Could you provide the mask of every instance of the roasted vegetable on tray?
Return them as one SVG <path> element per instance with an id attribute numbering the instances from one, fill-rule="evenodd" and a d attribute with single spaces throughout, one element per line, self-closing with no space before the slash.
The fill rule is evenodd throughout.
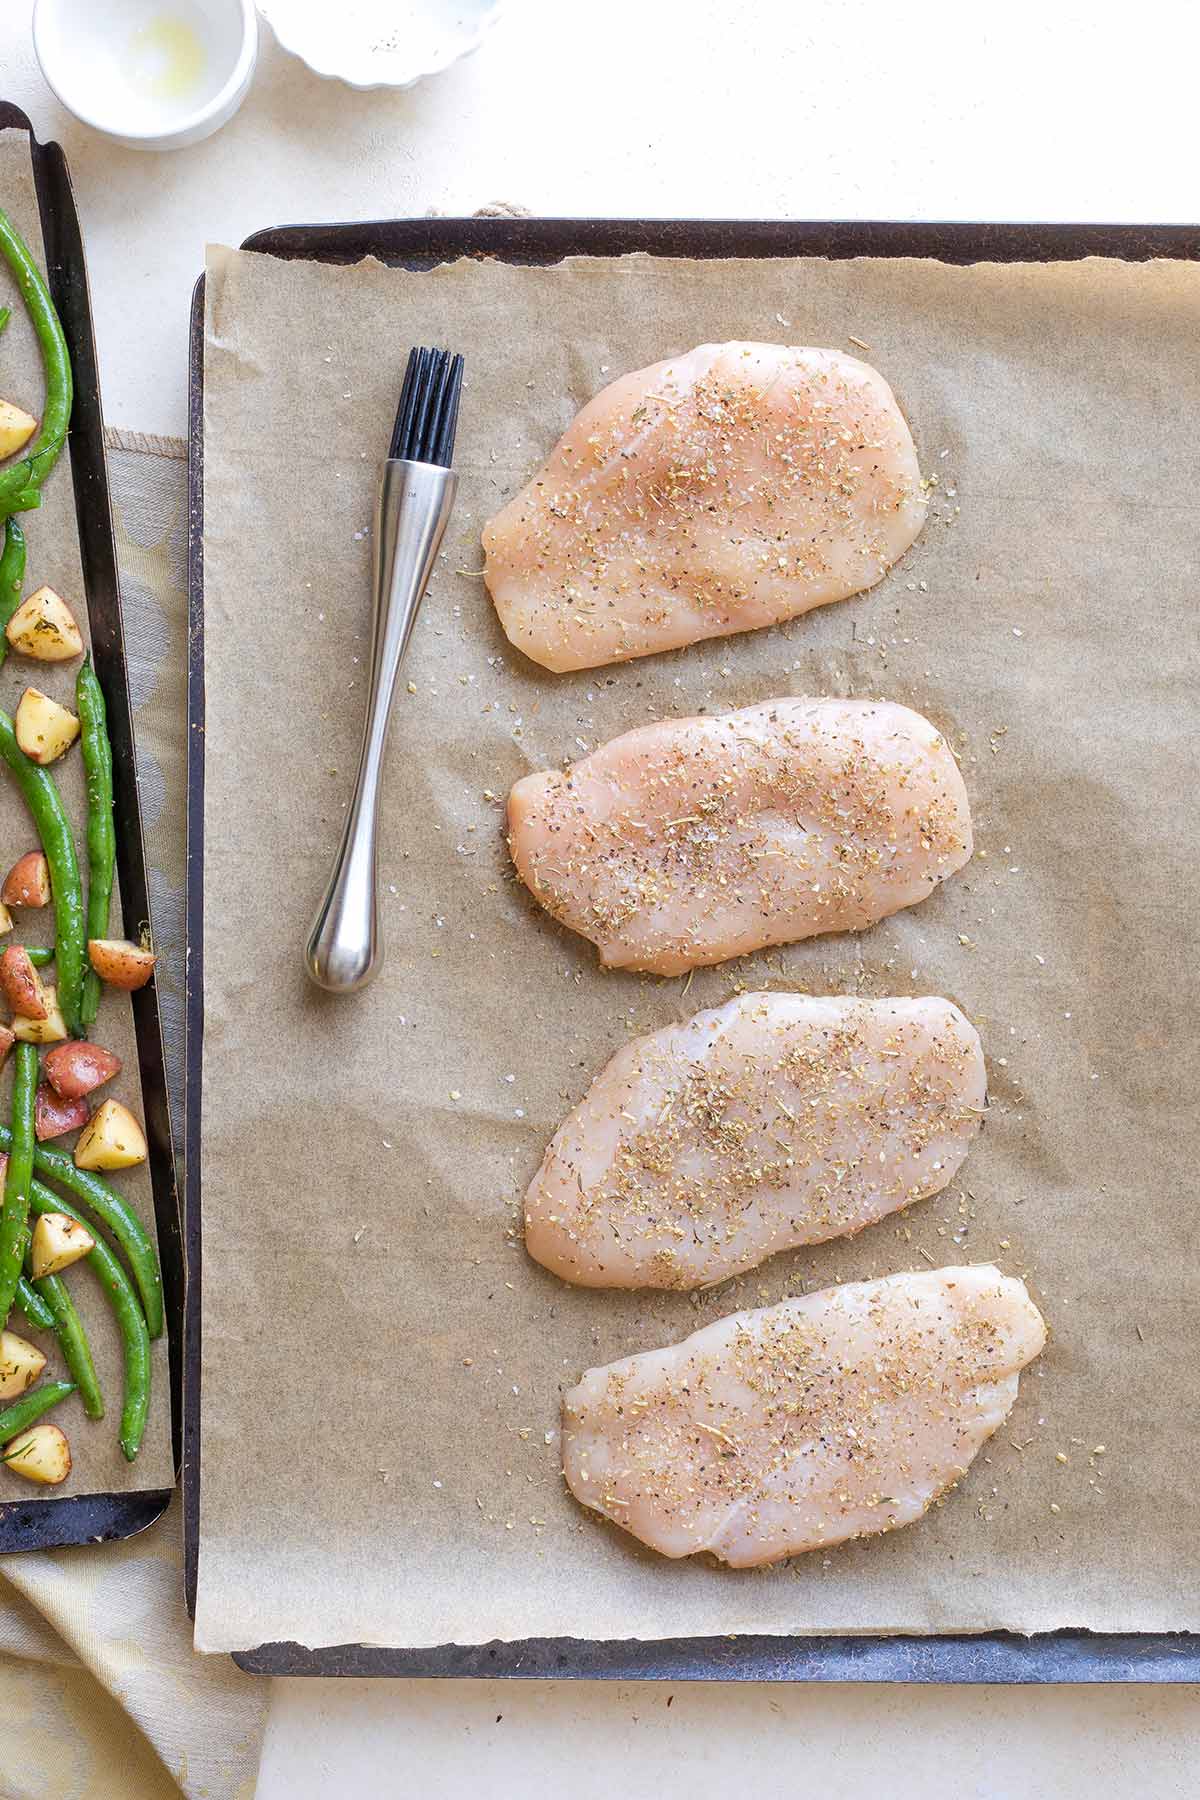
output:
<path id="1" fill-rule="evenodd" d="M 123 993 L 146 985 L 156 960 L 148 944 L 109 937 L 116 857 L 111 750 L 103 692 L 70 601 L 43 582 L 24 595 L 29 548 L 17 513 L 32 513 L 66 438 L 72 403 L 72 376 L 66 342 L 44 279 L 6 214 L 0 210 L 0 255 L 10 266 L 37 337 L 46 385 L 40 421 L 14 400 L 0 399 L 0 666 L 11 653 L 41 665 L 37 683 L 25 686 L 13 717 L 0 710 L 0 758 L 24 801 L 37 835 L 35 848 L 9 847 L 18 854 L 0 888 L 0 938 L 13 933 L 21 910 L 53 907 L 53 947 L 8 942 L 0 953 L 0 995 L 12 1017 L 0 1026 L 0 1062 L 13 1068 L 9 1121 L 0 1131 L 0 1464 L 31 1482 L 57 1487 L 71 1473 L 71 1448 L 61 1427 L 40 1416 L 75 1392 L 90 1420 L 103 1419 L 105 1404 L 88 1339 L 68 1283 L 85 1263 L 109 1300 L 122 1342 L 124 1369 L 119 1442 L 126 1459 L 136 1458 L 145 1430 L 150 1390 L 150 1342 L 163 1332 L 163 1287 L 154 1243 L 135 1212 L 99 1173 L 135 1166 L 148 1156 L 143 1126 L 118 1097 L 89 1098 L 123 1072 L 118 1056 L 84 1036 L 100 1014 L 104 985 Z M 78 740 L 86 779 L 87 903 L 74 830 L 50 767 L 69 755 Z M 34 1330 L 52 1333 L 70 1380 L 48 1379 L 49 1353 L 7 1327 L 16 1306 Z M 56 666 L 81 659 L 71 693 L 55 692 Z M 78 1132 L 73 1150 L 47 1146 Z"/>
<path id="2" fill-rule="evenodd" d="M 0 209 L 0 252 L 15 278 L 36 332 L 43 363 L 45 391 L 41 428 L 28 453 L 20 462 L 0 473 L 0 516 L 33 509 L 39 504 L 39 489 L 57 460 L 66 438 L 73 399 L 73 381 L 67 344 L 46 284 L 28 249 L 7 214 Z M 14 442 L 4 456 L 26 446 L 27 438 L 19 446 Z"/>
<path id="3" fill-rule="evenodd" d="M 85 973 L 81 1010 L 82 1025 L 89 1028 L 97 1016 L 102 968 L 98 973 L 92 945 L 107 942 L 115 863 L 115 831 L 113 817 L 112 759 L 103 694 L 89 657 L 85 657 L 76 677 L 76 702 L 82 730 L 81 748 L 86 773 L 88 806 L 87 843 L 89 866 L 87 925 L 91 965 Z"/>

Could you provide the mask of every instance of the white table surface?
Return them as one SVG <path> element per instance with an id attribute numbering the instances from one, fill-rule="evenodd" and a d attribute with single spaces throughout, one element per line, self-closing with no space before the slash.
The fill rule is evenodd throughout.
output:
<path id="1" fill-rule="evenodd" d="M 124 152 L 66 117 L 39 77 L 28 34 L 32 0 L 0 0 L 0 92 L 67 149 L 87 237 L 107 418 L 118 426 L 180 435 L 185 429 L 185 324 L 205 240 L 236 242 L 257 227 L 288 221 L 468 211 L 490 200 L 518 201 L 541 213 L 1186 221 L 1200 214 L 1194 132 L 1197 13 L 1189 0 L 1146 0 L 1135 10 L 1064 0 L 912 8 L 881 0 L 609 0 L 602 7 L 559 0 L 510 0 L 507 17 L 475 59 L 409 93 L 357 93 L 314 77 L 264 35 L 258 80 L 239 116 L 209 143 L 163 157 Z M 696 1688 L 617 1684 L 276 1682 L 259 1789 L 260 1800 L 369 1796 L 523 1795 L 714 1797 L 770 1784 L 776 1794 L 836 1800 L 876 1789 L 901 1797 L 948 1786 L 970 1800 L 1065 1800 L 1101 1792 L 1160 1800 L 1194 1794 L 1200 1739 L 1197 1689 Z"/>

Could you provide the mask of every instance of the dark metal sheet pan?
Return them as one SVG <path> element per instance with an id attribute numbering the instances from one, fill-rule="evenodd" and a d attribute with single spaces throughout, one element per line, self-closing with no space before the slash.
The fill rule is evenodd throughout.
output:
<path id="1" fill-rule="evenodd" d="M 76 382 L 68 449 L 94 664 L 104 692 L 113 751 L 118 880 L 126 915 L 133 920 L 150 918 L 122 616 L 105 459 L 103 423 L 84 249 L 65 154 L 56 143 L 39 144 L 24 112 L 0 100 L 0 127 L 27 132 L 46 255 L 48 283 L 68 342 Z M 175 1177 L 161 1027 L 156 990 L 153 984 L 131 995 L 162 1273 L 169 1348 L 173 1454 L 177 1476 L 181 1460 L 184 1262 L 182 1233 Z M 120 1494 L 96 1494 L 0 1503 L 0 1554 L 129 1537 L 149 1526 L 167 1508 L 170 1488 Z"/>
<path id="2" fill-rule="evenodd" d="M 1200 1682 L 1200 1634 L 1107 1634 L 1065 1631 L 1028 1638 L 1005 1633 L 930 1637 L 730 1637 L 661 1641 L 595 1642 L 564 1638 L 412 1650 L 346 1644 L 313 1650 L 294 1643 L 269 1643 L 234 1656 L 247 1672 L 273 1675 L 815 1681 L 958 1683 Z M 1091 255 L 1138 261 L 1157 257 L 1200 260 L 1200 226 L 1073 224 L 435 218 L 278 227 L 253 234 L 241 247 L 285 259 L 351 263 L 371 255 L 391 265 L 421 270 L 464 255 L 543 265 L 570 255 L 616 255 L 636 251 L 685 257 L 864 256 L 923 257 L 955 263 L 1076 260 Z M 204 696 L 203 632 L 203 279 L 196 287 L 191 320 L 189 404 L 189 706 L 187 1088 L 185 1226 L 189 1282 L 186 1329 L 184 1500 L 188 1608 L 194 1613 L 199 1530 L 200 1281 L 200 1080 L 202 1039 Z"/>

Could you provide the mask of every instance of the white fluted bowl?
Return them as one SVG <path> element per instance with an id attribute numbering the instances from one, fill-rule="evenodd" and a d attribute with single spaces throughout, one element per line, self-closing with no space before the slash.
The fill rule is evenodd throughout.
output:
<path id="1" fill-rule="evenodd" d="M 429 75 L 439 73 L 476 49 L 502 10 L 502 0 L 335 0 L 259 0 L 259 13 L 270 24 L 280 44 L 320 76 L 340 80 L 357 88 L 407 88 Z"/>

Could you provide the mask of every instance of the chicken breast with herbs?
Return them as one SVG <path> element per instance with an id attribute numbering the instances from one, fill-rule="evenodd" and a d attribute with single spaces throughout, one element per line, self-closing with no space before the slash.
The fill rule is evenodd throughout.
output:
<path id="1" fill-rule="evenodd" d="M 484 528 L 485 576 L 504 629 L 516 648 L 552 671 L 573 670 L 611 663 L 786 620 L 874 585 L 915 540 L 926 516 L 914 440 L 885 379 L 866 363 L 831 350 L 738 342 L 707 345 L 617 379 L 585 406 L 531 482 Z"/>
<path id="2" fill-rule="evenodd" d="M 1046 1325 L 1022 1283 L 987 1264 L 908 1273 L 834 1288 L 722 1319 L 673 1346 L 589 1370 L 563 1400 L 564 1474 L 574 1496 L 668 1558 L 709 1551 L 734 1567 L 754 1566 L 910 1524 L 965 1474 L 976 1453 L 1007 1417 L 1017 1397 L 1019 1373 L 1044 1347 Z"/>
<path id="3" fill-rule="evenodd" d="M 749 993 L 629 1044 L 616 1054 L 553 1137 L 525 1199 L 525 1243 L 532 1257 L 569 1282 L 596 1287 L 692 1288 L 749 1270 L 775 1252 L 851 1233 L 948 1185 L 982 1123 L 987 1081 L 979 1036 L 957 1007 L 941 998 L 816 998 L 790 993 Z"/>
<path id="4" fill-rule="evenodd" d="M 721 716 L 663 720 L 625 733 L 566 770 L 526 775 L 511 790 L 508 806 L 509 845 L 518 874 L 547 912 L 597 945 L 603 964 L 669 974 L 821 933 L 861 929 L 920 900 L 967 862 L 973 850 L 970 813 L 963 779 L 945 739 L 930 722 L 902 705 L 865 700 L 784 698 Z"/>

